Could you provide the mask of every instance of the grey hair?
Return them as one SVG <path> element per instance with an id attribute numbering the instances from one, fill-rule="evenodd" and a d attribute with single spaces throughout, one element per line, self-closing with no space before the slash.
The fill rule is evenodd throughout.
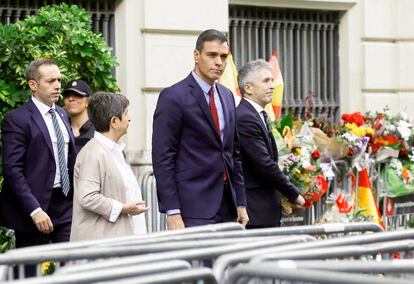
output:
<path id="1" fill-rule="evenodd" d="M 272 67 L 271 64 L 262 59 L 258 59 L 258 60 L 251 61 L 247 63 L 239 70 L 238 75 L 238 84 L 240 91 L 242 95 L 245 93 L 244 85 L 248 83 L 252 83 L 256 74 L 261 70 L 263 69 L 267 69 L 271 71 L 272 71 Z"/>
<path id="2" fill-rule="evenodd" d="M 107 92 L 99 92 L 89 97 L 87 112 L 90 120 L 98 132 L 105 132 L 109 131 L 110 123 L 112 117 L 116 117 L 122 120 L 122 115 L 125 111 L 129 105 L 129 100 L 124 96 L 120 94 Z"/>

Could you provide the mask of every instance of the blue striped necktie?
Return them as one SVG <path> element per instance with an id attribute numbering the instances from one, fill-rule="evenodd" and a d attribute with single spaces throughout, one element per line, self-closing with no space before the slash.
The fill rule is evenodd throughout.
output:
<path id="1" fill-rule="evenodd" d="M 61 180 L 61 182 L 62 190 L 64 195 L 67 196 L 70 190 L 69 177 L 66 159 L 65 156 L 65 143 L 63 135 L 56 117 L 56 115 L 55 111 L 52 107 L 49 111 L 50 115 L 51 114 L 53 125 L 57 139 L 58 157 Z"/>

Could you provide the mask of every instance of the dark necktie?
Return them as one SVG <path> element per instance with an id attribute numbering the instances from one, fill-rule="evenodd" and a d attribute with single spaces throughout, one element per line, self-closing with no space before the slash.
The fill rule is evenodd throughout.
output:
<path id="1" fill-rule="evenodd" d="M 269 134 L 270 132 L 270 123 L 269 118 L 267 112 L 263 110 L 262 112 L 261 112 L 264 118 L 266 128 L 268 132 Z"/>
<path id="2" fill-rule="evenodd" d="M 60 173 L 62 190 L 64 195 L 67 196 L 70 190 L 69 177 L 66 159 L 65 156 L 65 143 L 63 135 L 56 117 L 56 115 L 55 111 L 52 107 L 49 111 L 50 115 L 51 114 L 54 130 L 57 138 L 58 158 Z"/>
<path id="3" fill-rule="evenodd" d="M 270 125 L 270 121 L 267 112 L 263 110 L 261 113 L 262 113 L 264 118 L 267 132 L 268 138 L 270 140 L 272 147 L 271 151 L 272 153 L 272 157 L 276 157 L 276 153 L 277 149 L 276 143 L 273 136 Z"/>
<path id="4" fill-rule="evenodd" d="M 212 86 L 209 91 L 209 106 L 215 126 L 217 133 L 220 139 L 221 139 L 220 125 L 219 121 L 218 114 L 215 102 L 214 93 L 214 86 Z M 227 172 L 225 168 L 224 173 L 224 181 L 227 181 Z"/>

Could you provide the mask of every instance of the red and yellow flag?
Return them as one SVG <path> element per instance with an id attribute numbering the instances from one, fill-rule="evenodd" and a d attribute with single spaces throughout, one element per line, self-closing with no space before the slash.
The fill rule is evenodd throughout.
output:
<path id="1" fill-rule="evenodd" d="M 238 73 L 237 68 L 234 62 L 231 52 L 227 58 L 227 64 L 225 69 L 222 75 L 219 80 L 219 84 L 220 83 L 225 86 L 232 91 L 235 98 L 236 106 L 238 105 L 242 97 L 239 89 L 237 80 L 238 76 Z"/>
<path id="2" fill-rule="evenodd" d="M 269 115 L 272 120 L 280 118 L 283 96 L 284 84 L 277 57 L 277 53 L 278 52 L 274 51 L 271 56 L 269 60 L 269 62 L 272 66 L 272 72 L 275 83 L 275 88 L 273 92 L 273 96 L 271 104 L 267 105 L 266 108 L 265 108 Z"/>
<path id="3" fill-rule="evenodd" d="M 384 227 L 383 221 L 376 202 L 373 191 L 372 186 L 369 179 L 368 172 L 365 167 L 359 174 L 358 191 L 358 208 L 365 210 L 362 213 L 362 214 L 371 216 L 371 221 L 379 224 Z"/>

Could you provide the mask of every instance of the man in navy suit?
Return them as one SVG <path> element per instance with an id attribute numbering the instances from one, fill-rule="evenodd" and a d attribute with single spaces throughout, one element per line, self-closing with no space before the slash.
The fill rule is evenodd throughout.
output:
<path id="1" fill-rule="evenodd" d="M 216 30 L 207 30 L 199 35 L 194 52 L 195 68 L 185 79 L 162 91 L 159 97 L 154 115 L 152 145 L 152 153 L 154 173 L 156 178 L 158 200 L 160 212 L 167 212 L 167 225 L 169 229 L 174 229 L 236 220 L 242 224 L 246 224 L 248 220 L 239 149 L 239 143 L 236 128 L 235 105 L 233 95 L 230 90 L 217 83 L 225 68 L 229 50 L 227 39 L 222 33 Z"/>
<path id="2" fill-rule="evenodd" d="M 284 194 L 289 200 L 303 206 L 305 201 L 297 189 L 280 170 L 278 166 L 278 154 L 276 144 L 268 126 L 267 115 L 264 110 L 265 106 L 271 102 L 274 88 L 274 80 L 272 74 L 272 68 L 270 64 L 263 60 L 259 59 L 248 63 L 241 68 L 238 77 L 238 84 L 243 97 L 236 111 L 237 125 L 239 133 L 243 170 L 246 187 L 247 211 L 250 218 L 247 228 L 259 228 L 280 226 L 281 212 L 280 197 L 280 193 Z"/>
<path id="3" fill-rule="evenodd" d="M 26 71 L 26 77 L 32 96 L 27 103 L 7 114 L 3 122 L 2 133 L 4 185 L 0 197 L 0 224 L 15 230 L 17 248 L 54 242 L 69 241 L 72 212 L 72 176 L 76 153 L 73 136 L 66 113 L 59 107 L 55 103 L 59 100 L 61 88 L 61 76 L 58 66 L 53 60 L 41 59 L 30 63 Z"/>

